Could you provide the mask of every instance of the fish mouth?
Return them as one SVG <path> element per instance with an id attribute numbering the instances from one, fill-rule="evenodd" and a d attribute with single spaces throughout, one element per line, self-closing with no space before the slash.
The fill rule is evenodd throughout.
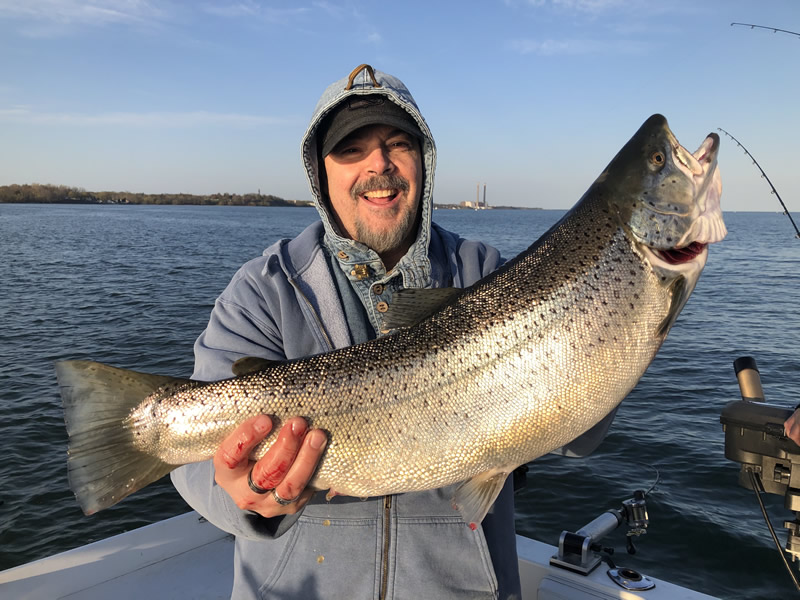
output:
<path id="1" fill-rule="evenodd" d="M 662 250 L 658 249 L 653 250 L 666 262 L 671 265 L 678 265 L 690 262 L 702 254 L 707 247 L 707 243 L 693 242 L 685 247 Z"/>
<path id="2" fill-rule="evenodd" d="M 671 131 L 667 128 L 666 133 L 672 148 L 674 158 L 688 177 L 707 181 L 709 172 L 714 170 L 720 145 L 720 139 L 717 133 L 710 133 L 695 152 L 691 153 L 680 144 Z"/>

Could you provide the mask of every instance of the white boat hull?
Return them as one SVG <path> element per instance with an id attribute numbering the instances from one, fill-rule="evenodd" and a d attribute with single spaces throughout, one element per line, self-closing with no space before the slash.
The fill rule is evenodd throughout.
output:
<path id="1" fill-rule="evenodd" d="M 176 517 L 11 569 L 0 572 L 0 598 L 19 600 L 142 600 L 190 599 L 197 600 L 221 600 L 230 598 L 233 575 L 233 538 L 210 524 L 193 511 Z M 555 547 L 521 536 L 516 536 L 524 600 L 566 600 L 611 599 L 634 600 L 711 600 L 711 596 L 655 579 L 656 588 L 641 592 L 626 591 L 610 580 L 603 564 L 586 577 L 550 566 L 549 559 L 556 551 Z"/>

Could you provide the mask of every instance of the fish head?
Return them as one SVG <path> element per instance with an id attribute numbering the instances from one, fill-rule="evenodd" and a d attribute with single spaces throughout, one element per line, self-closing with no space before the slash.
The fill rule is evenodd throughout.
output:
<path id="1" fill-rule="evenodd" d="M 612 161 L 596 183 L 614 193 L 605 194 L 611 211 L 618 215 L 622 226 L 640 253 L 657 273 L 667 282 L 682 276 L 692 289 L 706 262 L 709 244 L 721 241 L 727 233 L 720 206 L 722 186 L 717 161 L 720 140 L 718 134 L 710 133 L 694 154 L 683 147 L 671 131 L 664 116 L 656 114 L 649 118 Z"/>

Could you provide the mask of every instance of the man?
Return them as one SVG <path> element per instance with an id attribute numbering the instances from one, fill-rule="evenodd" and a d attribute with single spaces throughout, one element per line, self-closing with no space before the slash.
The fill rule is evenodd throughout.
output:
<path id="1" fill-rule="evenodd" d="M 195 344 L 195 379 L 209 381 L 230 377 L 232 363 L 246 356 L 282 361 L 344 347 L 376 337 L 396 292 L 402 288 L 468 286 L 495 269 L 503 262 L 495 248 L 462 239 L 432 223 L 432 194 L 436 152 L 431 133 L 406 87 L 400 80 L 361 64 L 348 77 L 329 86 L 318 103 L 302 143 L 302 156 L 320 219 L 293 240 L 279 242 L 241 268 L 216 302 L 207 328 Z M 326 448 L 327 436 L 298 416 L 282 424 L 272 449 L 255 464 L 247 458 L 252 450 L 274 427 L 269 417 L 261 415 L 243 423 L 221 445 L 212 461 L 188 465 L 173 472 L 173 482 L 186 501 L 214 524 L 236 536 L 234 598 L 519 598 L 512 484 L 508 481 L 479 529 L 472 531 L 451 506 L 452 488 L 365 500 L 316 494 L 305 488 Z M 608 423 L 582 436 L 583 451 L 592 449 L 605 434 Z"/>

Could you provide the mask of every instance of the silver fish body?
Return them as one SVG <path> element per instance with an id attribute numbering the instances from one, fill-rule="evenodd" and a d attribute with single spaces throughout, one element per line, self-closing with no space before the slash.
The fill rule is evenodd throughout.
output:
<path id="1" fill-rule="evenodd" d="M 654 115 L 633 136 L 574 208 L 532 246 L 496 272 L 464 291 L 408 290 L 398 294 L 386 326 L 394 331 L 363 344 L 298 360 L 265 365 L 255 371 L 220 382 L 202 383 L 143 375 L 85 361 L 66 361 L 57 366 L 70 436 L 70 483 L 87 514 L 108 506 L 180 464 L 208 459 L 238 423 L 261 412 L 281 421 L 298 414 L 329 433 L 329 444 L 311 486 L 362 497 L 431 489 L 463 481 L 453 500 L 469 524 L 480 522 L 511 470 L 567 443 L 596 424 L 630 392 L 649 365 L 693 289 L 706 260 L 707 245 L 725 236 L 719 205 L 721 186 L 716 161 L 719 138 L 712 133 L 694 155 L 680 146 L 661 115 Z M 125 389 L 123 382 L 136 381 L 136 390 L 119 394 L 124 411 L 106 420 L 120 422 L 113 435 L 96 435 L 90 423 L 99 405 L 109 406 L 108 391 Z M 418 323 L 403 317 L 430 305 L 437 294 L 449 299 Z M 104 471 L 93 464 L 100 454 L 131 465 Z M 262 456 L 274 439 L 268 437 L 253 456 Z"/>

